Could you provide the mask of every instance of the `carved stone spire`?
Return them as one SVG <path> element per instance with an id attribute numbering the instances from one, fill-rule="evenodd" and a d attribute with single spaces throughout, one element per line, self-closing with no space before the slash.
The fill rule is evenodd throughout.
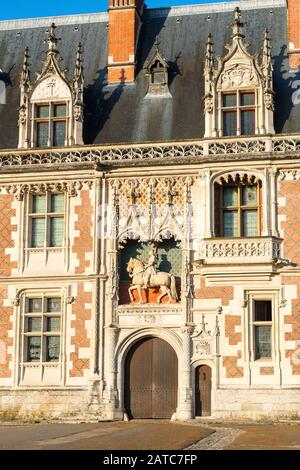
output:
<path id="1" fill-rule="evenodd" d="M 77 82 L 82 81 L 84 80 L 84 76 L 83 71 L 84 70 L 83 63 L 82 49 L 82 45 L 83 44 L 79 43 L 77 49 L 76 60 L 74 72 L 74 83 Z"/>
<path id="2" fill-rule="evenodd" d="M 214 65 L 214 60 L 213 47 L 214 43 L 213 42 L 213 38 L 211 33 L 208 34 L 208 39 L 206 45 L 205 65 L 205 72 L 209 72 L 213 71 Z"/>
<path id="3" fill-rule="evenodd" d="M 82 129 L 84 104 L 83 100 L 84 88 L 84 71 L 83 62 L 82 45 L 83 44 L 79 43 L 77 49 L 75 66 L 74 70 L 73 87 L 73 97 L 74 123 L 74 139 L 75 143 L 79 144 L 83 144 L 83 127 Z"/>
<path id="4" fill-rule="evenodd" d="M 209 33 L 208 38 L 206 45 L 205 66 L 204 70 L 205 84 L 205 110 L 204 114 L 213 112 L 213 98 L 214 76 L 214 65 L 213 40 L 212 35 L 213 34 Z"/>
<path id="5" fill-rule="evenodd" d="M 24 53 L 22 69 L 20 79 L 20 98 L 19 117 L 18 121 L 19 129 L 19 147 L 29 147 L 29 139 L 28 132 L 29 124 L 28 115 L 29 99 L 29 95 L 31 88 L 30 73 L 29 54 L 29 50 L 27 46 Z"/>
<path id="6" fill-rule="evenodd" d="M 271 53 L 271 43 L 268 29 L 266 29 L 264 33 L 263 55 L 262 60 L 262 69 L 266 78 L 273 74 L 273 69 Z"/>
<path id="7" fill-rule="evenodd" d="M 236 7 L 236 8 L 234 12 L 235 17 L 233 23 L 232 22 L 230 26 L 231 26 L 233 32 L 232 37 L 233 40 L 236 41 L 240 39 L 242 39 L 246 36 L 243 33 L 243 32 L 245 25 L 246 24 L 241 21 L 241 11 L 239 7 Z"/>
<path id="8" fill-rule="evenodd" d="M 62 39 L 56 37 L 55 32 L 56 27 L 55 23 L 52 23 L 49 30 L 47 37 L 45 38 L 44 43 L 48 44 L 48 55 L 57 55 L 59 52 L 57 48 L 57 43 Z"/>
<path id="9" fill-rule="evenodd" d="M 269 33 L 270 32 L 266 29 L 264 33 L 264 41 L 263 48 L 262 63 L 261 68 L 263 77 L 264 85 L 264 102 L 267 110 L 274 111 L 274 102 L 273 79 L 273 68 L 271 52 L 271 43 Z"/>
<path id="10" fill-rule="evenodd" d="M 21 76 L 20 81 L 20 87 L 24 89 L 29 89 L 30 87 L 30 70 L 29 57 L 30 59 L 29 53 L 29 49 L 30 48 L 26 47 L 24 54 Z"/>

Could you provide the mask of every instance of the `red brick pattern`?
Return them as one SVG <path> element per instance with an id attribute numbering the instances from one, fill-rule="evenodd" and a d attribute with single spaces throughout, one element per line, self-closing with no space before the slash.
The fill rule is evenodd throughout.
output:
<path id="1" fill-rule="evenodd" d="M 83 377 L 84 371 L 90 367 L 90 358 L 83 358 L 79 357 L 79 348 L 90 348 L 90 340 L 87 336 L 87 331 L 85 326 L 85 322 L 91 319 L 91 310 L 85 308 L 85 303 L 92 303 L 92 292 L 85 292 L 83 283 L 78 285 L 76 299 L 72 307 L 72 314 L 76 316 L 75 320 L 72 320 L 71 324 L 71 328 L 75 329 L 75 336 L 71 338 L 71 345 L 75 347 L 75 352 L 70 353 L 70 359 L 73 363 L 73 367 L 70 371 L 70 377 Z"/>
<path id="2" fill-rule="evenodd" d="M 260 375 L 274 375 L 274 367 L 260 367 Z"/>
<path id="3" fill-rule="evenodd" d="M 11 371 L 9 367 L 9 362 L 12 360 L 11 355 L 8 354 L 7 349 L 13 345 L 13 339 L 8 337 L 8 332 L 12 330 L 13 326 L 12 322 L 13 308 L 11 307 L 3 307 L 4 301 L 7 297 L 7 287 L 0 287 L 0 341 L 2 346 L 5 345 L 5 361 L 1 360 L 0 367 L 0 378 L 11 378 Z M 1 351 L 1 359 L 3 359 L 2 355 L 3 351 Z"/>
<path id="4" fill-rule="evenodd" d="M 236 326 L 241 326 L 241 317 L 237 315 L 226 315 L 225 318 L 225 336 L 229 341 L 229 345 L 236 345 L 240 342 L 242 341 L 242 336 L 241 332 L 236 332 L 235 329 Z"/>
<path id="5" fill-rule="evenodd" d="M 223 365 L 226 369 L 226 378 L 242 378 L 244 374 L 243 368 L 238 366 L 237 362 L 241 357 L 241 350 L 237 350 L 237 356 L 223 356 Z"/>
<path id="6" fill-rule="evenodd" d="M 279 215 L 286 215 L 286 221 L 281 222 L 281 227 L 284 231 L 284 257 L 289 259 L 294 263 L 300 263 L 300 213 L 299 209 L 300 205 L 300 181 L 282 181 L 280 184 L 279 197 L 283 197 L 286 199 L 286 203 L 285 207 L 279 207 Z"/>
<path id="7" fill-rule="evenodd" d="M 11 262 L 10 255 L 6 255 L 6 249 L 14 247 L 14 241 L 12 238 L 12 233 L 16 231 L 17 227 L 11 224 L 11 219 L 16 215 L 16 211 L 12 207 L 13 195 L 0 195 L 0 261 L 0 276 L 5 277 L 10 277 L 12 269 L 16 268 L 17 266 L 16 262 Z"/>
<path id="8" fill-rule="evenodd" d="M 233 287 L 226 286 L 210 287 L 206 287 L 205 283 L 205 279 L 201 279 L 201 285 L 200 289 L 195 289 L 195 297 L 198 299 L 217 299 L 221 298 L 222 302 L 222 306 L 223 304 L 225 306 L 229 304 L 229 301 L 233 299 Z"/>
<path id="9" fill-rule="evenodd" d="M 85 273 L 86 268 L 90 268 L 90 260 L 86 259 L 86 254 L 93 252 L 93 238 L 92 234 L 93 222 L 93 209 L 91 201 L 90 196 L 89 190 L 82 190 L 80 194 L 81 198 L 81 204 L 75 208 L 75 212 L 78 216 L 77 221 L 75 224 L 75 230 L 79 230 L 79 236 L 75 238 L 73 247 L 72 252 L 76 254 L 79 264 L 75 269 L 75 274 L 81 274 Z"/>
<path id="10" fill-rule="evenodd" d="M 135 8 L 136 4 L 139 8 L 141 3 L 139 0 L 131 0 L 129 8 L 117 8 L 109 10 L 108 52 L 109 61 L 108 70 L 108 83 L 115 83 L 133 81 L 135 77 L 135 58 L 137 38 L 141 23 L 139 16 Z M 116 2 L 111 2 L 110 6 L 119 6 L 114 3 Z"/>
<path id="11" fill-rule="evenodd" d="M 296 276 L 289 276 L 287 277 L 283 277 L 282 280 L 283 284 L 293 285 L 297 285 L 297 298 L 292 300 L 292 310 L 291 315 L 285 316 L 285 324 L 288 324 L 292 326 L 292 332 L 285 332 L 285 341 L 294 341 L 299 342 L 299 346 L 294 349 L 285 351 L 285 356 L 291 360 L 292 374 L 295 375 L 300 375 L 300 278 Z"/>
<path id="12" fill-rule="evenodd" d="M 288 0 L 288 42 L 293 44 L 295 49 L 300 49 L 300 4 L 299 0 Z M 293 68 L 300 68 L 300 51 L 298 52 L 289 55 L 290 66 Z"/>

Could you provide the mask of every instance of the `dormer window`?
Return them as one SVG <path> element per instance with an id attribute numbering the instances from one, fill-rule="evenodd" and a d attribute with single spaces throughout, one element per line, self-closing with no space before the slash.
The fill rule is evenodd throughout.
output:
<path id="1" fill-rule="evenodd" d="M 222 107 L 221 107 L 223 131 L 223 136 L 246 135 L 255 135 L 256 117 L 256 95 L 255 91 L 238 91 L 234 93 L 222 93 Z"/>
<path id="2" fill-rule="evenodd" d="M 25 50 L 20 86 L 19 131 L 19 148 L 38 147 L 61 147 L 75 145 L 83 145 L 83 110 L 84 106 L 83 99 L 84 82 L 82 58 L 82 45 L 78 44 L 73 79 L 68 79 L 67 70 L 60 67 L 62 59 L 57 48 L 58 39 L 55 34 L 56 24 L 52 24 L 45 41 L 48 45 L 47 55 L 43 69 L 38 75 L 36 81 L 32 84 L 30 77 L 29 50 Z"/>
<path id="3" fill-rule="evenodd" d="M 257 54 L 251 55 L 248 51 L 248 46 L 244 40 L 244 24 L 241 20 L 241 11 L 236 7 L 234 20 L 231 25 L 232 31 L 232 43 L 226 46 L 228 52 L 226 56 L 217 61 L 214 55 L 212 35 L 209 33 L 206 51 L 204 76 L 205 80 L 204 112 L 205 116 L 205 137 L 243 136 L 274 133 L 274 111 L 273 70 L 269 32 L 265 31 L 262 57 L 260 61 Z"/>
<path id="4" fill-rule="evenodd" d="M 169 76 L 168 72 L 169 66 L 165 58 L 161 54 L 159 50 L 159 42 L 157 37 L 155 43 L 155 51 L 153 55 L 145 67 L 146 74 L 148 77 L 149 82 L 148 85 L 148 90 L 146 98 L 156 97 L 154 96 L 163 97 L 171 97 L 168 86 Z"/>
<path id="5" fill-rule="evenodd" d="M 35 108 L 35 114 L 34 123 L 36 135 L 36 147 L 45 147 L 50 146 L 57 147 L 67 145 L 68 140 L 67 129 L 67 103 L 48 103 L 50 104 L 36 105 Z"/>

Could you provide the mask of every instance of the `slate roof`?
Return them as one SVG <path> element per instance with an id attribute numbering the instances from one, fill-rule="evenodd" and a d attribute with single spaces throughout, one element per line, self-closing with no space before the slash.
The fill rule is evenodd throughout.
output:
<path id="1" fill-rule="evenodd" d="M 231 29 L 227 26 L 232 22 L 233 12 L 227 12 L 200 13 L 190 8 L 190 14 L 170 14 L 171 9 L 150 10 L 146 13 L 139 44 L 138 61 L 138 74 L 135 84 L 108 86 L 106 81 L 107 45 L 107 14 L 93 15 L 89 21 L 81 22 L 82 16 L 74 17 L 71 24 L 58 25 L 57 34 L 62 39 L 59 44 L 60 53 L 64 60 L 63 64 L 73 72 L 77 42 L 82 41 L 84 51 L 85 83 L 85 111 L 84 140 L 86 144 L 104 144 L 195 139 L 201 139 L 204 135 L 203 99 L 204 93 L 203 69 L 204 65 L 205 47 L 208 33 L 212 31 L 216 55 L 223 55 L 226 51 L 223 46 L 230 41 Z M 246 35 L 247 42 L 251 42 L 250 52 L 261 51 L 264 29 L 269 28 L 272 40 L 274 63 L 274 75 L 276 98 L 275 129 L 279 133 L 291 133 L 300 131 L 299 113 L 297 106 L 292 106 L 291 96 L 295 91 L 295 82 L 300 76 L 288 74 L 287 55 L 287 10 L 283 7 L 274 8 L 242 10 L 242 18 L 247 22 Z M 7 80 L 7 105 L 0 105 L 0 148 L 16 148 L 18 143 L 18 134 L 19 78 L 25 45 L 30 48 L 32 78 L 42 65 L 41 60 L 46 47 L 43 42 L 47 27 L 43 26 L 16 28 L 16 23 L 12 29 L 2 29 L 0 21 L 0 67 L 4 72 L 0 78 Z M 170 91 L 173 99 L 158 98 L 144 99 L 147 89 L 147 79 L 143 70 L 144 65 L 153 51 L 156 35 L 159 35 L 161 53 L 170 63 Z M 50 26 L 52 19 L 42 21 Z M 6 73 L 12 68 L 10 75 Z"/>

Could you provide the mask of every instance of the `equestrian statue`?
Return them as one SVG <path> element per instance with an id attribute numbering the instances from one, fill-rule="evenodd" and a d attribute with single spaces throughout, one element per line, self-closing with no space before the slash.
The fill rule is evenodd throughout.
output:
<path id="1" fill-rule="evenodd" d="M 135 301 L 132 293 L 134 290 L 138 290 L 139 296 L 139 303 L 143 304 L 142 293 L 142 289 L 146 290 L 151 287 L 153 288 L 158 287 L 161 289 L 161 293 L 158 297 L 157 302 L 159 304 L 164 296 L 168 295 L 168 304 L 172 300 L 178 300 L 175 277 L 169 273 L 156 270 L 157 258 L 157 248 L 156 244 L 152 243 L 150 249 L 148 263 L 146 264 L 135 258 L 130 258 L 127 267 L 127 271 L 132 280 L 132 284 L 128 291 L 129 291 L 130 301 Z"/>

